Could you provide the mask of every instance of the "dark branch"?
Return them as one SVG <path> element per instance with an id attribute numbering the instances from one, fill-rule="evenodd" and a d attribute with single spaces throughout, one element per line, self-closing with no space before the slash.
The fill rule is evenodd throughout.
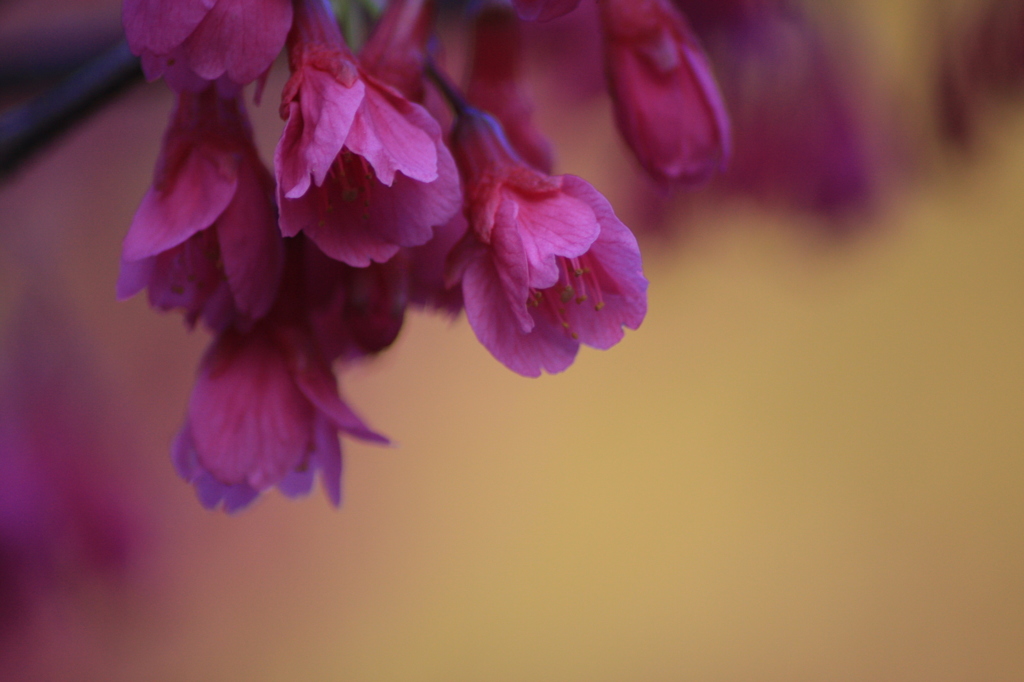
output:
<path id="1" fill-rule="evenodd" d="M 46 92 L 0 116 L 0 180 L 9 175 L 30 157 L 75 123 L 85 118 L 127 86 L 141 79 L 142 74 L 138 59 L 130 52 L 126 43 L 122 41 L 88 63 L 66 79 Z"/>

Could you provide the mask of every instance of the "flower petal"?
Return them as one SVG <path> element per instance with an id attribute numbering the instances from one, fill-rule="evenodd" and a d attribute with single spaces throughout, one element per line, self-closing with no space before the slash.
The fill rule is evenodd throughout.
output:
<path id="1" fill-rule="evenodd" d="M 366 76 L 367 82 L 366 95 L 353 123 L 344 145 L 354 153 L 366 159 L 373 168 L 379 180 L 386 185 L 392 185 L 396 171 L 412 179 L 430 183 L 438 177 L 437 147 L 428 130 L 439 126 L 422 107 L 407 100 L 389 87 Z"/>
<path id="2" fill-rule="evenodd" d="M 203 147 L 197 147 L 185 160 L 181 166 L 162 183 L 158 183 L 148 191 L 135 215 L 123 245 L 123 260 L 133 261 L 158 254 L 184 242 L 193 235 L 211 225 L 226 208 L 235 194 L 238 181 L 238 161 L 229 155 L 215 152 Z"/>
<path id="3" fill-rule="evenodd" d="M 253 332 L 243 337 L 232 331 L 221 335 L 204 358 L 189 404 L 188 412 L 199 463 L 219 481 L 228 485 L 246 483 L 256 490 L 262 490 L 275 484 L 300 462 L 310 447 L 314 410 L 292 379 L 287 363 L 273 343 L 263 334 Z"/>
<path id="4" fill-rule="evenodd" d="M 548 324 L 537 324 L 528 332 L 524 332 L 513 313 L 504 305 L 503 285 L 492 261 L 487 258 L 479 258 L 469 265 L 463 279 L 463 293 L 467 318 L 477 337 L 492 355 L 510 369 L 524 376 L 537 377 L 545 370 L 551 373 L 561 372 L 571 365 L 579 348 L 579 343 L 574 341 L 561 329 Z"/>

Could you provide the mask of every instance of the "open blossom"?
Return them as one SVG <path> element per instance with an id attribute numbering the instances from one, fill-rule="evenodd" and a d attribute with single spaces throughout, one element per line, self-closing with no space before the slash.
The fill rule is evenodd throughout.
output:
<path id="1" fill-rule="evenodd" d="M 519 22 L 507 8 L 492 6 L 481 10 L 474 23 L 474 35 L 470 77 L 465 95 L 475 107 L 488 112 L 500 122 L 513 149 L 525 160 L 539 170 L 550 173 L 553 165 L 551 145 L 532 122 L 533 106 L 524 88 L 520 71 L 523 58 L 523 44 Z"/>
<path id="2" fill-rule="evenodd" d="M 547 21 L 559 17 L 572 11 L 580 4 L 580 0 L 512 0 L 513 5 L 519 16 L 523 19 L 533 21 Z"/>
<path id="3" fill-rule="evenodd" d="M 226 511 L 235 511 L 247 505 L 264 490 L 276 486 L 289 497 L 308 494 L 318 471 L 327 496 L 336 507 L 340 501 L 341 454 L 338 431 L 369 441 L 386 444 L 387 439 L 369 429 L 340 397 L 330 362 L 311 324 L 302 263 L 303 240 L 290 241 L 291 262 L 278 299 L 272 312 L 245 332 L 230 328 L 220 333 L 203 358 L 189 404 L 187 419 L 174 445 L 173 458 L 180 475 L 194 485 L 201 502 L 210 509 L 222 503 Z"/>
<path id="4" fill-rule="evenodd" d="M 607 200 L 584 180 L 570 175 L 552 177 L 533 170 L 514 155 L 495 120 L 484 114 L 469 109 L 461 114 L 453 136 L 453 147 L 465 179 L 470 230 L 452 256 L 452 278 L 461 279 L 467 317 L 479 340 L 499 361 L 526 377 L 565 370 L 573 361 L 581 343 L 600 349 L 610 348 L 623 337 L 623 325 L 636 330 L 646 314 L 646 284 L 636 239 L 615 215 Z"/>
<path id="5" fill-rule="evenodd" d="M 665 181 L 702 182 L 725 164 L 730 151 L 730 135 L 728 118 L 708 60 L 682 14 L 667 0 L 606 0 L 600 4 L 606 47 L 606 67 L 618 127 L 643 167 L 655 178 Z"/>
<path id="6" fill-rule="evenodd" d="M 283 94 L 281 111 L 287 122 L 275 155 L 282 232 L 288 237 L 303 232 L 331 257 L 357 267 L 390 259 L 402 247 L 424 244 L 432 237 L 434 227 L 445 223 L 458 211 L 461 201 L 457 169 L 443 141 L 439 125 L 424 108 L 407 100 L 397 91 L 364 71 L 345 45 L 333 17 L 320 0 L 302 0 L 296 4 L 295 26 L 288 43 L 292 74 Z"/>
<path id="7" fill-rule="evenodd" d="M 225 78 L 239 85 L 245 85 L 266 72 L 283 47 L 292 21 L 292 0 L 123 0 L 123 23 L 130 50 L 141 57 L 146 76 L 151 80 L 164 76 L 175 89 L 196 89 L 197 83 Z"/>
<path id="8" fill-rule="evenodd" d="M 265 315 L 273 303 L 283 265 L 283 250 L 273 199 L 273 178 L 258 157 L 241 102 L 235 98 L 220 98 L 212 86 L 200 93 L 181 92 L 165 138 L 153 183 L 137 211 L 124 242 L 118 296 L 126 299 L 148 286 L 151 305 L 162 309 L 183 308 L 191 325 L 201 316 L 211 328 L 219 329 L 239 319 L 255 320 Z"/>

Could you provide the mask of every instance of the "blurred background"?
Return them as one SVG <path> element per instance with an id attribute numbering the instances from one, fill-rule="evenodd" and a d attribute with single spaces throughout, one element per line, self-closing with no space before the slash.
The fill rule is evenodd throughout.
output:
<path id="1" fill-rule="evenodd" d="M 205 511 L 172 469 L 169 454 L 208 335 L 149 309 L 143 295 L 119 304 L 114 297 L 121 241 L 148 183 L 174 97 L 162 83 L 140 84 L 0 183 L 0 325 L 6 371 L 0 391 L 0 522 L 0 678 L 44 680 L 221 680 L 344 679 L 353 682 L 514 680 L 617 681 L 1024 680 L 1024 112 L 1012 88 L 988 88 L 973 59 L 974 28 L 997 2 L 813 2 L 773 38 L 795 47 L 742 61 L 729 27 L 708 19 L 706 43 L 736 111 L 738 173 L 673 196 L 644 184 L 614 130 L 606 97 L 566 92 L 551 67 L 549 27 L 535 33 L 529 73 L 540 125 L 557 145 L 556 171 L 582 174 L 604 192 L 639 234 L 651 291 L 646 323 L 608 353 L 585 349 L 567 373 L 530 381 L 506 370 L 477 343 L 467 323 L 412 313 L 392 350 L 343 374 L 343 393 L 361 414 L 398 444 L 387 449 L 346 441 L 342 508 L 334 511 L 319 491 L 299 502 L 271 493 L 237 517 Z M 774 130 L 814 104 L 842 120 L 855 160 L 781 178 L 780 154 L 769 146 L 764 167 L 744 156 L 741 140 L 766 140 L 755 125 L 779 93 L 788 94 Z M 86 26 L 97 43 L 118 38 L 119 2 L 108 0 L 0 2 L 0 52 Z M 277 67 L 253 116 L 264 159 L 269 161 L 281 127 L 274 100 L 286 74 Z M 855 181 L 829 200 L 810 200 L 792 189 L 855 166 Z M 821 84 L 827 97 L 770 87 L 759 101 L 742 93 L 772 79 Z M 812 77 L 790 64 L 829 64 L 834 72 Z M 21 457 L 25 443 L 44 444 L 49 459 Z"/>

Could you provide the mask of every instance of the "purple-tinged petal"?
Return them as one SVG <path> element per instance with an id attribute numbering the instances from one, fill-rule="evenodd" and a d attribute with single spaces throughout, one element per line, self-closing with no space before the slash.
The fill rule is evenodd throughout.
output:
<path id="1" fill-rule="evenodd" d="M 371 430 L 339 396 L 335 377 L 329 368 L 310 361 L 301 364 L 295 370 L 295 382 L 304 395 L 335 428 L 366 441 L 388 445 L 389 439 Z"/>
<path id="2" fill-rule="evenodd" d="M 155 255 L 181 244 L 198 232 L 210 226 L 226 208 L 235 194 L 238 181 L 237 160 L 229 155 L 217 153 L 200 147 L 187 156 L 181 167 L 170 173 L 168 178 L 149 189 L 136 213 L 123 245 L 123 260 L 132 261 Z"/>
<path id="3" fill-rule="evenodd" d="M 229 485 L 244 483 L 259 491 L 275 484 L 302 460 L 309 447 L 314 414 L 312 407 L 293 382 L 287 362 L 265 334 L 253 333 L 243 336 L 228 331 L 219 338 L 204 359 L 189 404 L 189 418 L 199 463 L 220 481 Z"/>
<path id="4" fill-rule="evenodd" d="M 574 10 L 579 4 L 581 0 L 511 0 L 520 18 L 530 21 L 548 21 L 566 14 Z"/>
<path id="5" fill-rule="evenodd" d="M 311 466 L 319 468 L 322 486 L 329 500 L 334 507 L 340 506 L 341 498 L 342 455 L 340 441 L 334 426 L 321 417 L 318 417 L 315 436 L 315 449 L 311 456 Z"/>
<path id="6" fill-rule="evenodd" d="M 292 21 L 292 3 L 288 0 L 218 0 L 184 43 L 192 70 L 203 79 L 214 80 L 225 74 L 236 83 L 247 84 L 266 72 L 283 47 Z"/>
<path id="7" fill-rule="evenodd" d="M 155 261 L 155 256 L 135 261 L 121 260 L 119 274 L 116 286 L 117 300 L 122 301 L 134 296 L 148 285 L 153 273 Z"/>
<path id="8" fill-rule="evenodd" d="M 315 469 L 307 463 L 299 468 L 288 473 L 277 485 L 278 490 L 287 497 L 292 498 L 300 497 L 308 495 L 312 489 L 315 477 Z"/>
<path id="9" fill-rule="evenodd" d="M 233 200 L 218 220 L 216 228 L 225 275 L 238 308 L 254 320 L 262 317 L 270 310 L 276 295 L 284 264 L 284 250 L 277 222 L 277 213 L 272 202 L 273 180 L 254 156 L 248 164 L 243 165 L 239 172 L 238 189 Z"/>
<path id="10" fill-rule="evenodd" d="M 125 34 L 132 52 L 139 55 L 148 50 L 157 53 L 167 53 L 182 43 L 194 30 L 215 5 L 218 0 L 124 0 L 122 18 Z"/>

